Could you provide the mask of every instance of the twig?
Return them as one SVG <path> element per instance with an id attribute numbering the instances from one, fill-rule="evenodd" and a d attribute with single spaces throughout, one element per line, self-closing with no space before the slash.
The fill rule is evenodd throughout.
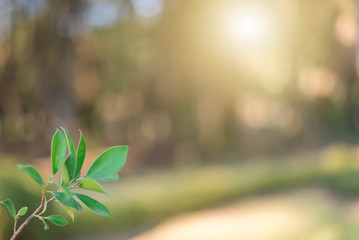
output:
<path id="1" fill-rule="evenodd" d="M 14 240 L 20 233 L 23 229 L 33 218 L 37 216 L 44 207 L 46 203 L 46 205 L 53 201 L 55 198 L 53 197 L 51 198 L 47 201 L 45 201 L 46 189 L 47 188 L 45 188 L 42 193 L 42 195 L 40 205 L 26 220 L 22 223 L 18 229 L 16 229 L 16 223 L 17 225 L 18 216 L 15 220 L 14 227 L 14 232 L 10 240 Z"/>
<path id="2" fill-rule="evenodd" d="M 16 230 L 17 222 L 19 218 L 19 216 L 16 216 L 14 223 L 14 229 L 13 233 L 15 234 Z"/>

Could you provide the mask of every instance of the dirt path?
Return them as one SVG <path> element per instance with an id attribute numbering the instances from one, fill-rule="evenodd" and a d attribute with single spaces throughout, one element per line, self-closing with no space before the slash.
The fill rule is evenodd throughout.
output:
<path id="1" fill-rule="evenodd" d="M 286 191 L 286 192 L 248 198 L 225 206 L 207 210 L 194 212 L 178 216 L 168 219 L 146 232 L 139 234 L 134 237 L 125 236 L 122 234 L 117 234 L 110 236 L 82 236 L 82 238 L 74 238 L 78 240 L 84 239 L 89 240 L 142 240 L 339 240 L 343 239 L 350 240 L 355 240 L 359 239 L 359 201 L 349 200 L 344 200 L 326 190 L 319 188 L 312 188 L 310 189 Z"/>
<path id="2" fill-rule="evenodd" d="M 256 197 L 238 202 L 230 205 L 210 210 L 196 212 L 175 217 L 166 221 L 149 231 L 130 239 L 133 240 L 239 240 L 237 239 L 246 240 L 314 239 L 321 239 L 332 240 L 342 239 L 344 229 L 343 220 L 346 224 L 359 221 L 359 206 L 356 202 L 348 203 L 337 198 L 325 190 L 319 189 L 307 189 L 294 191 L 262 197 Z"/>

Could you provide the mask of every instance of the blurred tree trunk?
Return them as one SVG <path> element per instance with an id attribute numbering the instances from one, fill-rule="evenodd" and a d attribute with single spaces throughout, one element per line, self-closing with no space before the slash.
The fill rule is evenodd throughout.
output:
<path id="1" fill-rule="evenodd" d="M 54 127 L 67 126 L 70 130 L 78 127 L 75 120 L 77 108 L 73 88 L 73 72 L 76 56 L 73 45 L 72 39 L 76 33 L 73 29 L 79 29 L 78 24 L 82 24 L 82 13 L 86 6 L 86 2 L 82 0 L 48 0 L 48 7 L 43 14 L 34 19 L 29 19 L 25 16 L 17 17 L 16 21 L 12 19 L 12 30 L 10 38 L 7 41 L 11 49 L 10 54 L 0 73 L 0 116 L 3 120 L 4 130 L 10 132 L 9 136 L 15 136 L 12 140 L 8 138 L 4 132 L 4 141 L 0 139 L 1 145 L 6 144 L 0 151 L 4 150 L 19 149 L 18 145 L 25 145 L 21 136 L 16 137 L 17 131 L 16 123 L 7 120 L 11 116 L 15 116 L 22 119 L 23 125 L 26 125 L 25 113 L 32 113 L 37 120 L 42 117 L 35 114 L 45 113 L 45 121 L 42 122 L 42 126 L 37 126 L 36 141 L 44 140 L 47 131 L 52 131 Z M 34 72 L 35 86 L 30 90 L 32 97 L 28 96 L 20 90 L 23 83 L 23 79 L 19 79 L 19 73 L 26 65 L 31 67 Z M 46 150 L 37 141 L 38 149 Z M 26 38 L 19 43 L 23 34 Z M 23 150 L 25 151 L 33 148 L 29 146 Z M 34 102 L 34 104 L 28 104 L 27 101 Z M 21 15 L 21 9 L 16 12 Z M 19 36 L 15 36 L 19 30 Z M 13 51 L 14 46 L 16 47 L 16 51 Z"/>
<path id="2" fill-rule="evenodd" d="M 65 121 L 66 124 L 74 128 L 74 119 L 76 112 L 76 103 L 74 99 L 74 94 L 72 86 L 74 62 L 76 58 L 71 38 L 73 33 L 72 30 L 81 18 L 81 15 L 85 5 L 84 1 L 62 0 L 53 0 L 46 15 L 36 24 L 34 36 L 34 56 L 38 75 L 39 85 L 41 88 L 41 98 L 49 118 L 59 118 Z"/>

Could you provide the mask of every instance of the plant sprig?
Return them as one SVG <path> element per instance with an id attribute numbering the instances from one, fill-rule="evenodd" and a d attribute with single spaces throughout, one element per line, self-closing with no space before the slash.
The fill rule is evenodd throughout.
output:
<path id="1" fill-rule="evenodd" d="M 72 192 L 71 190 L 79 188 L 102 193 L 108 196 L 108 194 L 99 181 L 118 181 L 118 176 L 117 172 L 121 170 L 125 163 L 127 158 L 128 146 L 116 146 L 108 149 L 97 157 L 90 167 L 85 176 L 80 177 L 82 167 L 85 159 L 86 151 L 86 145 L 85 138 L 80 130 L 80 138 L 76 149 L 73 141 L 67 131 L 61 127 L 62 132 L 58 129 L 53 136 L 51 146 L 51 156 L 52 174 L 46 184 L 42 177 L 35 167 L 28 165 L 18 165 L 19 169 L 27 174 L 41 189 L 42 194 L 40 204 L 38 208 L 33 213 L 29 215 L 21 225 L 17 227 L 18 219 L 26 215 L 28 208 L 25 206 L 16 211 L 15 205 L 11 199 L 7 199 L 0 202 L 5 206 L 14 220 L 13 234 L 10 240 L 14 240 L 28 223 L 34 218 L 36 218 L 43 222 L 45 230 L 49 229 L 48 221 L 59 226 L 65 226 L 68 222 L 65 217 L 58 215 L 43 216 L 45 213 L 50 202 L 54 201 L 63 207 L 74 222 L 74 210 L 83 210 L 81 203 L 99 215 L 113 217 L 107 207 L 101 203 L 87 195 Z M 49 185 L 57 185 L 58 191 L 48 191 Z M 55 178 L 56 174 L 60 175 L 60 183 Z M 47 195 L 50 195 L 49 200 Z"/>

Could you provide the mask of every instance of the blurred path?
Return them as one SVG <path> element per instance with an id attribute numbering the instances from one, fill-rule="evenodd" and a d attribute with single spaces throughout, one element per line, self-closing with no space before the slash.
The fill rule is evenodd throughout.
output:
<path id="1" fill-rule="evenodd" d="M 256 197 L 240 201 L 234 204 L 210 210 L 196 212 L 175 217 L 166 221 L 149 231 L 133 238 L 131 240 L 236 240 L 259 240 L 282 239 L 324 239 L 328 240 L 341 239 L 342 230 L 342 226 L 338 225 L 338 216 L 345 212 L 357 213 L 349 216 L 353 221 L 358 221 L 359 208 L 357 204 L 346 204 L 326 191 L 321 189 L 310 189 L 308 190 L 299 190 L 262 197 Z"/>
<path id="2" fill-rule="evenodd" d="M 110 236 L 84 236 L 74 239 L 79 240 L 83 239 L 90 240 L 100 239 L 105 240 L 320 240 L 359 239 L 359 201 L 350 201 L 342 199 L 326 190 L 319 188 L 310 188 L 312 189 L 293 190 L 284 192 L 252 197 L 224 206 L 212 209 L 194 212 L 174 217 L 165 221 L 148 231 L 140 234 L 134 237 L 125 236 L 122 234 L 118 234 Z"/>

